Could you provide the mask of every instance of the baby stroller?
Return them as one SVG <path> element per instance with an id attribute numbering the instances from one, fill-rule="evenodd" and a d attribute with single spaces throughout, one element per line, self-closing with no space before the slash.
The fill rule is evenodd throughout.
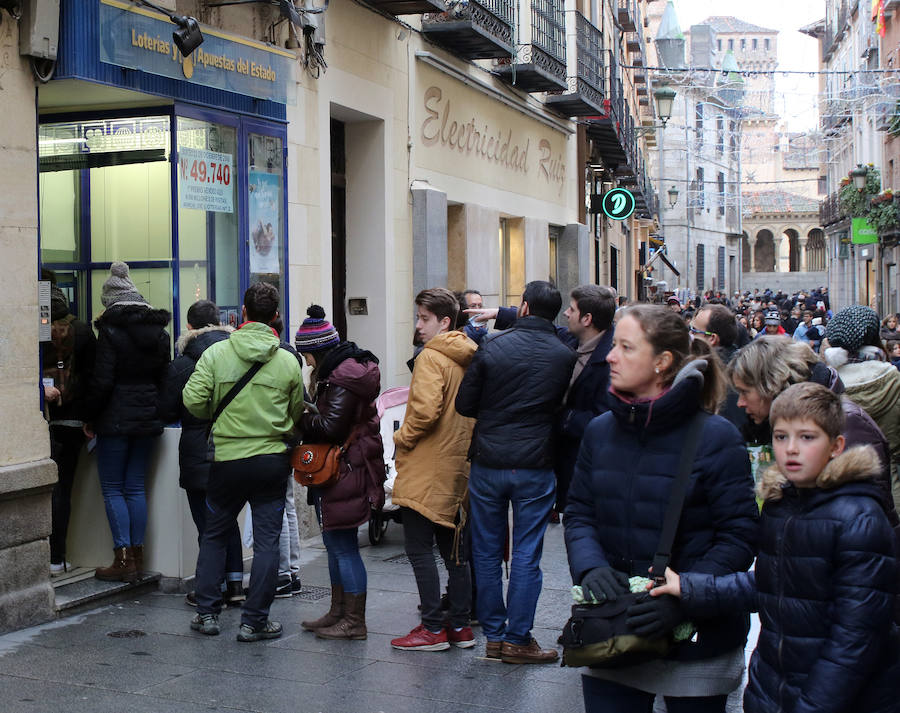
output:
<path id="1" fill-rule="evenodd" d="M 376 405 L 380 423 L 387 477 L 384 485 L 385 491 L 385 503 L 381 510 L 374 511 L 370 517 L 368 533 L 370 543 L 375 546 L 381 542 L 390 521 L 400 522 L 400 509 L 390 501 L 396 473 L 394 462 L 395 448 L 392 434 L 399 429 L 404 417 L 409 391 L 409 387 L 396 387 L 388 390 L 379 395 Z"/>

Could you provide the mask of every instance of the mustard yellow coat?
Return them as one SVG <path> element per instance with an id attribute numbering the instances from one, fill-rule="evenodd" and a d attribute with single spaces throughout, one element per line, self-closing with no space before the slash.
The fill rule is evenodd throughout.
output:
<path id="1" fill-rule="evenodd" d="M 452 528 L 467 490 L 469 470 L 467 455 L 475 420 L 457 414 L 454 403 L 463 376 L 477 349 L 476 344 L 459 331 L 438 334 L 429 340 L 415 361 L 403 425 L 393 436 L 396 447 L 395 464 L 397 472 L 392 495 L 392 503 L 413 509 L 436 524 Z"/>

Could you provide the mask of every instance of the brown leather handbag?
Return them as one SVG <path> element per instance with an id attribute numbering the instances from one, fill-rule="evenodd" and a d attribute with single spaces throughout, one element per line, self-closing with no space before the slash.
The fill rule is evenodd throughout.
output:
<path id="1" fill-rule="evenodd" d="M 292 450 L 291 463 L 293 470 L 293 476 L 296 482 L 307 487 L 327 487 L 334 484 L 340 479 L 341 459 L 349 447 L 356 434 L 355 428 L 343 445 L 310 443 L 304 443 L 297 446 Z"/>

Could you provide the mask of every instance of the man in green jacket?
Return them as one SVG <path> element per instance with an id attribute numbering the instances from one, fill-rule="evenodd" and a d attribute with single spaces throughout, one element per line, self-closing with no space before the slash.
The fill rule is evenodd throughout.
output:
<path id="1" fill-rule="evenodd" d="M 303 383 L 299 365 L 293 354 L 279 348 L 279 339 L 269 324 L 277 315 L 279 296 L 276 287 L 266 283 L 256 283 L 245 292 L 241 326 L 227 339 L 205 349 L 183 391 L 184 406 L 197 417 L 211 421 L 220 402 L 256 363 L 263 364 L 213 422 L 211 432 L 211 466 L 207 490 L 207 526 L 200 545 L 196 575 L 197 615 L 191 620 L 191 628 L 211 636 L 219 633 L 218 615 L 222 606 L 219 584 L 224 575 L 226 542 L 229 529 L 246 502 L 252 507 L 254 551 L 249 592 L 242 610 L 238 641 L 248 642 L 280 637 L 282 625 L 267 618 L 275 592 L 286 487 L 290 473 L 289 444 L 293 429 L 303 410 Z"/>

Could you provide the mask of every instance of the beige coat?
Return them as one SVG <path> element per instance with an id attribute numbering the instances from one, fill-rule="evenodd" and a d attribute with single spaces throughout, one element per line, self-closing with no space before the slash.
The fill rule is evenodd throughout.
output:
<path id="1" fill-rule="evenodd" d="M 397 448 L 395 462 L 397 473 L 392 495 L 392 503 L 413 509 L 437 524 L 453 528 L 467 489 L 469 466 L 467 455 L 475 419 L 460 416 L 455 409 L 454 402 L 463 376 L 477 349 L 476 344 L 460 331 L 437 334 L 429 341 L 415 361 L 403 425 L 393 436 Z"/>

